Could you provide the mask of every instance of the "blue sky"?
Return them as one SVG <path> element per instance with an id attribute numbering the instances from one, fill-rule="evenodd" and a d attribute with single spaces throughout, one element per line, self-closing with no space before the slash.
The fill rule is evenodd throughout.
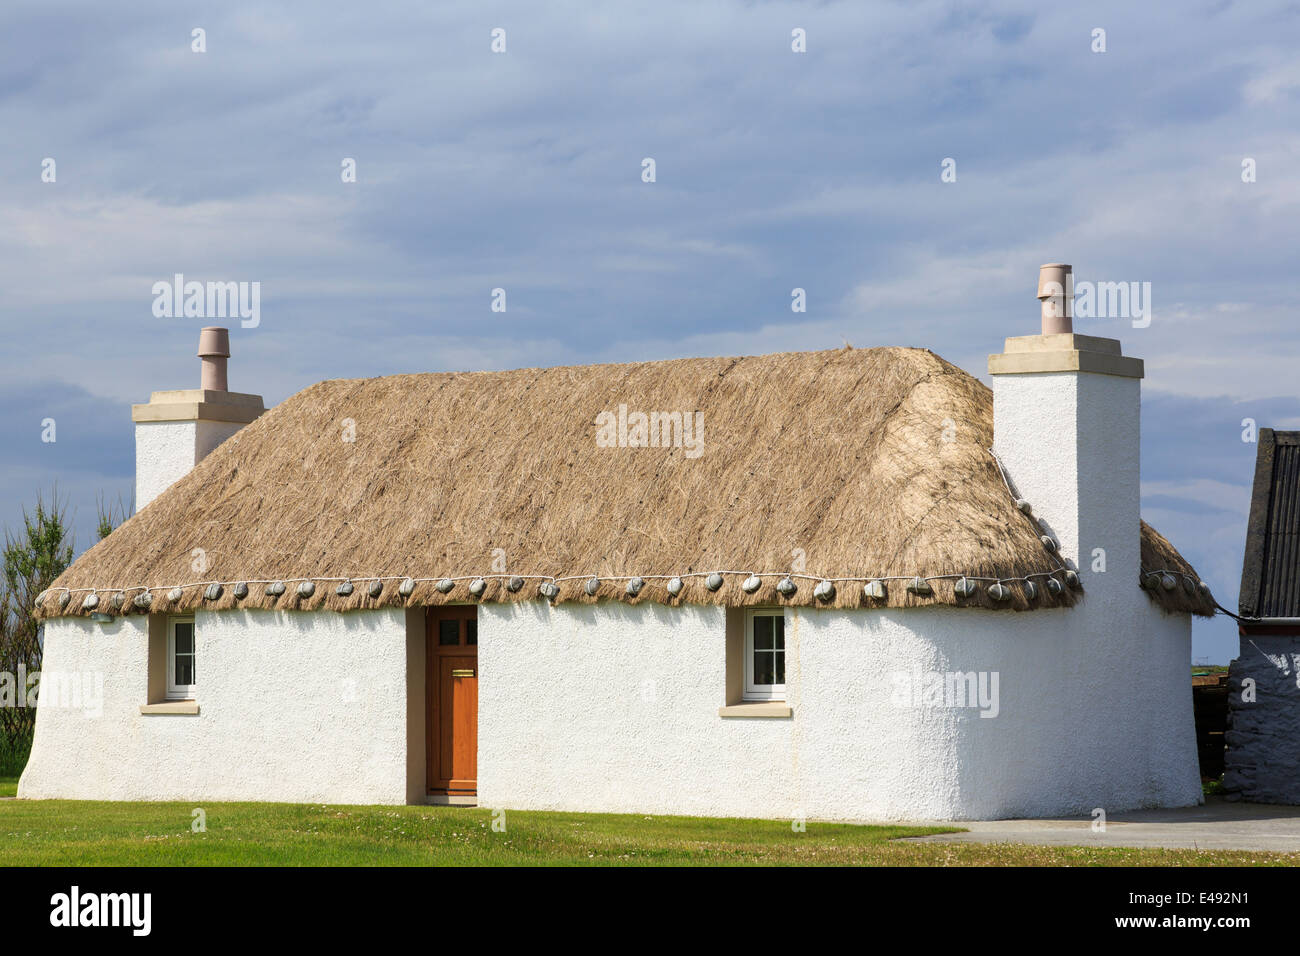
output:
<path id="1" fill-rule="evenodd" d="M 97 494 L 130 499 L 134 448 L 128 407 L 154 389 L 197 385 L 196 319 L 156 319 L 150 286 L 174 274 L 262 283 L 262 325 L 232 331 L 231 387 L 277 401 L 322 378 L 448 369 L 493 368 L 884 344 L 926 346 L 987 381 L 985 361 L 1006 336 L 1037 331 L 1034 285 L 1040 262 L 1072 261 L 1079 279 L 1152 282 L 1154 321 L 1142 330 L 1121 319 L 1079 320 L 1077 331 L 1122 338 L 1126 352 L 1144 358 L 1143 513 L 1194 562 L 1224 605 L 1234 608 L 1255 446 L 1241 442 L 1241 420 L 1300 428 L 1296 397 L 1296 225 L 1300 220 L 1300 4 L 1259 2 L 1045 5 L 1030 3 L 500 3 L 255 5 L 246 3 L 10 3 L 0 13 L 0 318 L 6 343 L 0 377 L 0 524 L 55 481 L 76 515 L 79 545 L 88 544 Z M 1195 657 L 1225 662 L 1236 650 L 1235 628 L 1223 618 L 1195 626 Z M 807 313 L 790 312 L 790 289 L 807 289 Z M 508 312 L 488 310 L 493 287 L 507 289 Z M 58 442 L 40 442 L 41 418 L 58 421 Z M 342 158 L 356 158 L 358 183 L 340 182 Z M 957 182 L 939 182 L 944 157 L 957 160 Z M 490 52 L 491 29 L 506 29 L 506 53 Z M 191 52 L 192 28 L 206 30 L 207 53 Z M 790 51 L 793 28 L 807 31 L 807 53 Z M 655 158 L 657 182 L 641 182 L 642 158 Z M 57 182 L 40 181 L 43 158 L 56 159 Z M 1245 157 L 1256 160 L 1257 182 L 1241 182 Z M 1091 51 L 1096 27 L 1106 30 L 1106 53 Z"/>

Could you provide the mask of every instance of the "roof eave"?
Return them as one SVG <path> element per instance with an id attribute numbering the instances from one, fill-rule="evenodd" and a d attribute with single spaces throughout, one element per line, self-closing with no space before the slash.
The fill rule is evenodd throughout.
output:
<path id="1" fill-rule="evenodd" d="M 1267 527 L 1267 519 L 1272 488 L 1273 462 L 1276 445 L 1274 429 L 1262 428 L 1259 433 L 1257 456 L 1243 561 L 1238 613 L 1243 617 L 1253 617 L 1258 606 L 1261 592 L 1265 542 Z"/>

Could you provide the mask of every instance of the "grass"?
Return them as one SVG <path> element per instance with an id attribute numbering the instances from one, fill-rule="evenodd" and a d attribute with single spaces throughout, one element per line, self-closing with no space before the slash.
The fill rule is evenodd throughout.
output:
<path id="1" fill-rule="evenodd" d="M 18 780 L 18 775 L 0 775 L 0 798 L 7 797 L 12 797 L 16 795 Z"/>
<path id="2" fill-rule="evenodd" d="M 422 806 L 374 807 L 247 803 L 206 804 L 206 832 L 192 832 L 193 804 L 59 801 L 6 801 L 0 804 L 0 866 L 47 865 L 714 865 L 1202 865 L 1297 864 L 1296 855 L 1243 852 L 910 842 L 897 838 L 958 831 L 951 828 L 808 823 L 806 832 L 795 833 L 790 822 L 657 816 L 507 811 L 504 831 L 497 831 L 491 810 Z"/>

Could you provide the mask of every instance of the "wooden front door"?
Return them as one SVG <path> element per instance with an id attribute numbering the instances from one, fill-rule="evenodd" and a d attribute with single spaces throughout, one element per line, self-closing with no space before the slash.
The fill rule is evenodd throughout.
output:
<path id="1" fill-rule="evenodd" d="M 427 778 L 429 792 L 450 795 L 471 795 L 476 793 L 477 757 L 477 691 L 478 669 L 476 605 L 438 607 L 429 609 L 427 634 L 428 744 Z"/>

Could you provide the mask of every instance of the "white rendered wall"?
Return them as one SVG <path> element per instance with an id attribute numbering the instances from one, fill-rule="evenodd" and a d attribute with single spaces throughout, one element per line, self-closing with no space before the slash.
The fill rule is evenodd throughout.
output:
<path id="1" fill-rule="evenodd" d="M 1200 797 L 1189 688 L 1190 626 L 1187 615 L 1165 616 L 1134 586 L 1132 601 L 1099 617 L 1089 606 L 1018 614 L 953 608 L 789 611 L 787 679 L 793 718 L 721 718 L 726 679 L 725 612 L 721 607 L 486 605 L 480 607 L 479 803 L 491 807 L 871 820 L 1036 816 L 1196 804 Z M 249 611 L 198 613 L 199 716 L 141 716 L 147 685 L 147 626 L 137 617 L 106 626 L 65 618 L 46 625 L 46 673 L 104 674 L 102 714 L 43 707 L 19 795 L 28 798 L 248 800 L 403 803 L 423 795 L 423 688 L 413 647 L 424 640 L 420 617 L 408 641 L 407 613 L 398 609 L 345 614 Z M 977 708 L 900 705 L 894 675 L 955 670 L 998 673 L 998 716 L 982 719 Z"/>
<path id="2" fill-rule="evenodd" d="M 479 801 L 484 807 L 866 820 L 964 819 L 1111 812 L 1142 806 L 1189 806 L 1201 801 L 1189 687 L 1190 621 L 1187 615 L 1163 616 L 1130 579 L 1130 599 L 1109 603 L 1087 600 L 1077 608 L 1023 613 L 941 608 L 845 611 L 787 610 L 787 687 L 793 718 L 721 718 L 716 711 L 725 701 L 725 611 L 721 608 L 608 605 L 484 605 L 479 612 Z M 976 708 L 903 707 L 895 695 L 895 674 L 958 670 L 999 673 L 998 716 L 984 719 Z"/>
<path id="3" fill-rule="evenodd" d="M 141 715 L 147 692 L 148 625 L 142 617 L 121 618 L 106 627 L 81 618 L 62 618 L 46 623 L 44 673 L 103 674 L 103 708 L 99 716 L 72 709 L 39 707 L 32 754 L 19 786 L 20 797 L 125 800 L 237 800 L 400 804 L 407 801 L 407 646 L 405 613 L 401 608 L 348 613 L 248 611 L 199 612 L 196 616 L 199 715 Z"/>
<path id="4" fill-rule="evenodd" d="M 138 422 L 135 427 L 136 447 L 136 510 L 141 509 L 188 472 L 210 452 L 241 428 L 243 424 L 203 420 L 182 420 L 178 421 Z"/>
<path id="5" fill-rule="evenodd" d="M 1060 544 L 1062 556 L 1078 566 L 1087 589 L 1108 593 L 1126 593 L 1137 585 L 1140 550 L 1140 379 L 1095 373 L 1051 372 L 993 375 L 995 448 L 1020 494 L 1032 504 L 1035 518 L 1043 519 Z M 1105 549 L 1106 574 L 1092 573 L 1095 548 Z"/>

